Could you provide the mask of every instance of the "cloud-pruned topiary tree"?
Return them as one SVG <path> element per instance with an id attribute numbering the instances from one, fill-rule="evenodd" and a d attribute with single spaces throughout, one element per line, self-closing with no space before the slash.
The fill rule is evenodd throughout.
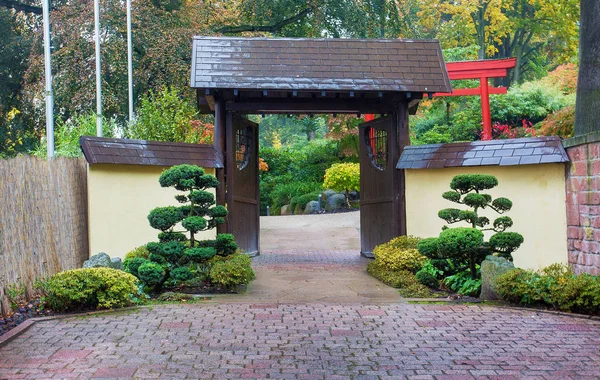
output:
<path id="1" fill-rule="evenodd" d="M 455 203 L 468 206 L 470 210 L 463 210 L 455 208 L 448 208 L 439 211 L 438 216 L 449 224 L 465 222 L 471 226 L 451 228 L 444 226 L 438 238 L 423 239 L 417 246 L 420 253 L 432 259 L 450 259 L 468 264 L 473 280 L 477 277 L 476 265 L 481 264 L 487 255 L 494 254 L 512 260 L 512 254 L 523 242 L 523 236 L 515 232 L 505 232 L 514 224 L 509 216 L 501 216 L 495 219 L 490 226 L 490 220 L 484 216 L 479 216 L 478 211 L 485 209 L 491 209 L 499 214 L 503 214 L 512 208 L 512 203 L 508 198 L 500 197 L 493 199 L 491 195 L 481 192 L 495 187 L 499 184 L 497 178 L 491 175 L 481 174 L 465 174 L 455 176 L 450 183 L 451 191 L 444 192 L 442 198 Z M 484 241 L 484 231 L 495 231 L 488 241 Z"/>
<path id="2" fill-rule="evenodd" d="M 218 187 L 219 183 L 214 176 L 205 174 L 203 169 L 197 166 L 185 164 L 171 167 L 161 174 L 159 181 L 161 187 L 172 187 L 184 193 L 174 196 L 181 206 L 156 207 L 147 217 L 151 227 L 161 231 L 158 236 L 158 242 L 151 242 L 146 245 L 149 254 L 147 258 L 136 257 L 124 263 L 127 270 L 149 286 L 157 290 L 166 282 L 175 285 L 196 278 L 196 272 L 203 273 L 198 267 L 205 265 L 215 256 L 226 257 L 235 253 L 238 248 L 232 234 L 218 234 L 215 240 L 197 240 L 196 236 L 199 232 L 212 229 L 223 222 L 228 213 L 224 206 L 216 205 L 214 195 L 207 190 Z M 180 224 L 185 231 L 175 231 L 175 227 Z"/>

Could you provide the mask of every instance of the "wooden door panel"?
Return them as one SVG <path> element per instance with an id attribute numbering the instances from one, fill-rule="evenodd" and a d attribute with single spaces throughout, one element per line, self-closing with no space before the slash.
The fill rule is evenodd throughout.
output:
<path id="1" fill-rule="evenodd" d="M 400 234 L 398 219 L 399 211 L 399 174 L 395 167 L 398 154 L 397 133 L 398 133 L 393 117 L 384 117 L 362 124 L 359 129 L 360 169 L 360 183 L 361 189 L 360 193 L 361 245 L 361 254 L 368 257 L 373 257 L 372 251 L 376 245 L 386 242 Z"/>
<path id="2" fill-rule="evenodd" d="M 226 200 L 228 211 L 228 232 L 234 235 L 236 241 L 240 247 L 246 254 L 255 255 L 259 254 L 259 198 L 258 175 L 258 125 L 246 119 L 232 113 L 228 113 L 226 119 L 227 134 L 226 139 L 227 150 L 226 157 Z"/>

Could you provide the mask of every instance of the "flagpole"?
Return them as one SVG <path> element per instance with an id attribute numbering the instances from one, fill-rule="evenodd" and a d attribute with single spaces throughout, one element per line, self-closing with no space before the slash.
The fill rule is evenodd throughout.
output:
<path id="1" fill-rule="evenodd" d="M 52 159 L 54 156 L 54 128 L 53 105 L 52 79 L 51 68 L 51 50 L 49 16 L 49 0 L 42 0 L 43 22 L 43 31 L 44 53 L 45 77 L 45 88 L 46 110 L 46 128 L 47 150 L 47 155 L 48 159 Z"/>
<path id="2" fill-rule="evenodd" d="M 132 42 L 131 19 L 131 0 L 127 0 L 127 43 L 128 65 L 128 100 L 129 118 L 129 122 L 132 122 L 134 117 L 133 102 L 133 88 L 132 55 Z"/>
<path id="3" fill-rule="evenodd" d="M 95 29 L 95 45 L 96 67 L 96 103 L 97 109 L 96 114 L 97 136 L 101 138 L 103 134 L 102 127 L 102 109 L 101 86 L 101 68 L 100 45 L 100 9 L 99 0 L 94 0 L 94 7 Z"/>

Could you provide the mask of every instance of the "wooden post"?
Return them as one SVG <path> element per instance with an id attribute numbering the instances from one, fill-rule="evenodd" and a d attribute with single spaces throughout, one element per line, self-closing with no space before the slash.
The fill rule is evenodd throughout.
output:
<path id="1" fill-rule="evenodd" d="M 398 132 L 398 156 L 394 162 L 397 163 L 405 146 L 410 145 L 409 123 L 408 116 L 408 103 L 401 103 L 397 106 L 395 119 Z M 398 171 L 398 181 L 397 185 L 398 191 L 398 213 L 399 235 L 407 235 L 406 203 L 406 199 L 405 195 L 406 191 L 405 184 L 405 171 L 402 169 Z"/>
<path id="2" fill-rule="evenodd" d="M 481 97 L 482 113 L 483 130 L 482 131 L 482 140 L 492 140 L 491 117 L 490 113 L 489 92 L 489 86 L 487 77 L 481 77 L 480 80 Z"/>
<path id="3" fill-rule="evenodd" d="M 225 175 L 228 162 L 227 163 L 226 144 L 226 113 L 224 100 L 220 98 L 215 99 L 215 119 L 213 137 L 213 144 L 221 158 L 224 167 L 215 169 L 216 177 L 219 181 L 219 185 L 216 190 L 216 203 L 219 205 L 226 205 L 226 179 Z M 217 226 L 217 233 L 227 233 L 228 229 L 227 222 Z"/>

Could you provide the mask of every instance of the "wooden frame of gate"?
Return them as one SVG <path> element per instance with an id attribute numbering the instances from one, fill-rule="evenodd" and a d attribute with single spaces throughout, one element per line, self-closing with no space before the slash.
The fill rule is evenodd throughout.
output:
<path id="1" fill-rule="evenodd" d="M 224 161 L 224 168 L 216 171 L 220 184 L 217 190 L 217 203 L 227 205 L 229 212 L 227 223 L 218 227 L 218 233 L 232 232 L 241 248 L 251 255 L 259 254 L 258 126 L 242 116 L 248 114 L 375 114 L 381 116 L 360 126 L 361 204 L 361 254 L 371 257 L 374 246 L 406 233 L 406 215 L 404 192 L 404 171 L 395 169 L 403 147 L 409 144 L 408 113 L 415 109 L 424 93 L 452 91 L 438 41 L 247 38 L 195 37 L 193 46 L 191 86 L 197 89 L 200 112 L 215 114 L 214 145 Z"/>

